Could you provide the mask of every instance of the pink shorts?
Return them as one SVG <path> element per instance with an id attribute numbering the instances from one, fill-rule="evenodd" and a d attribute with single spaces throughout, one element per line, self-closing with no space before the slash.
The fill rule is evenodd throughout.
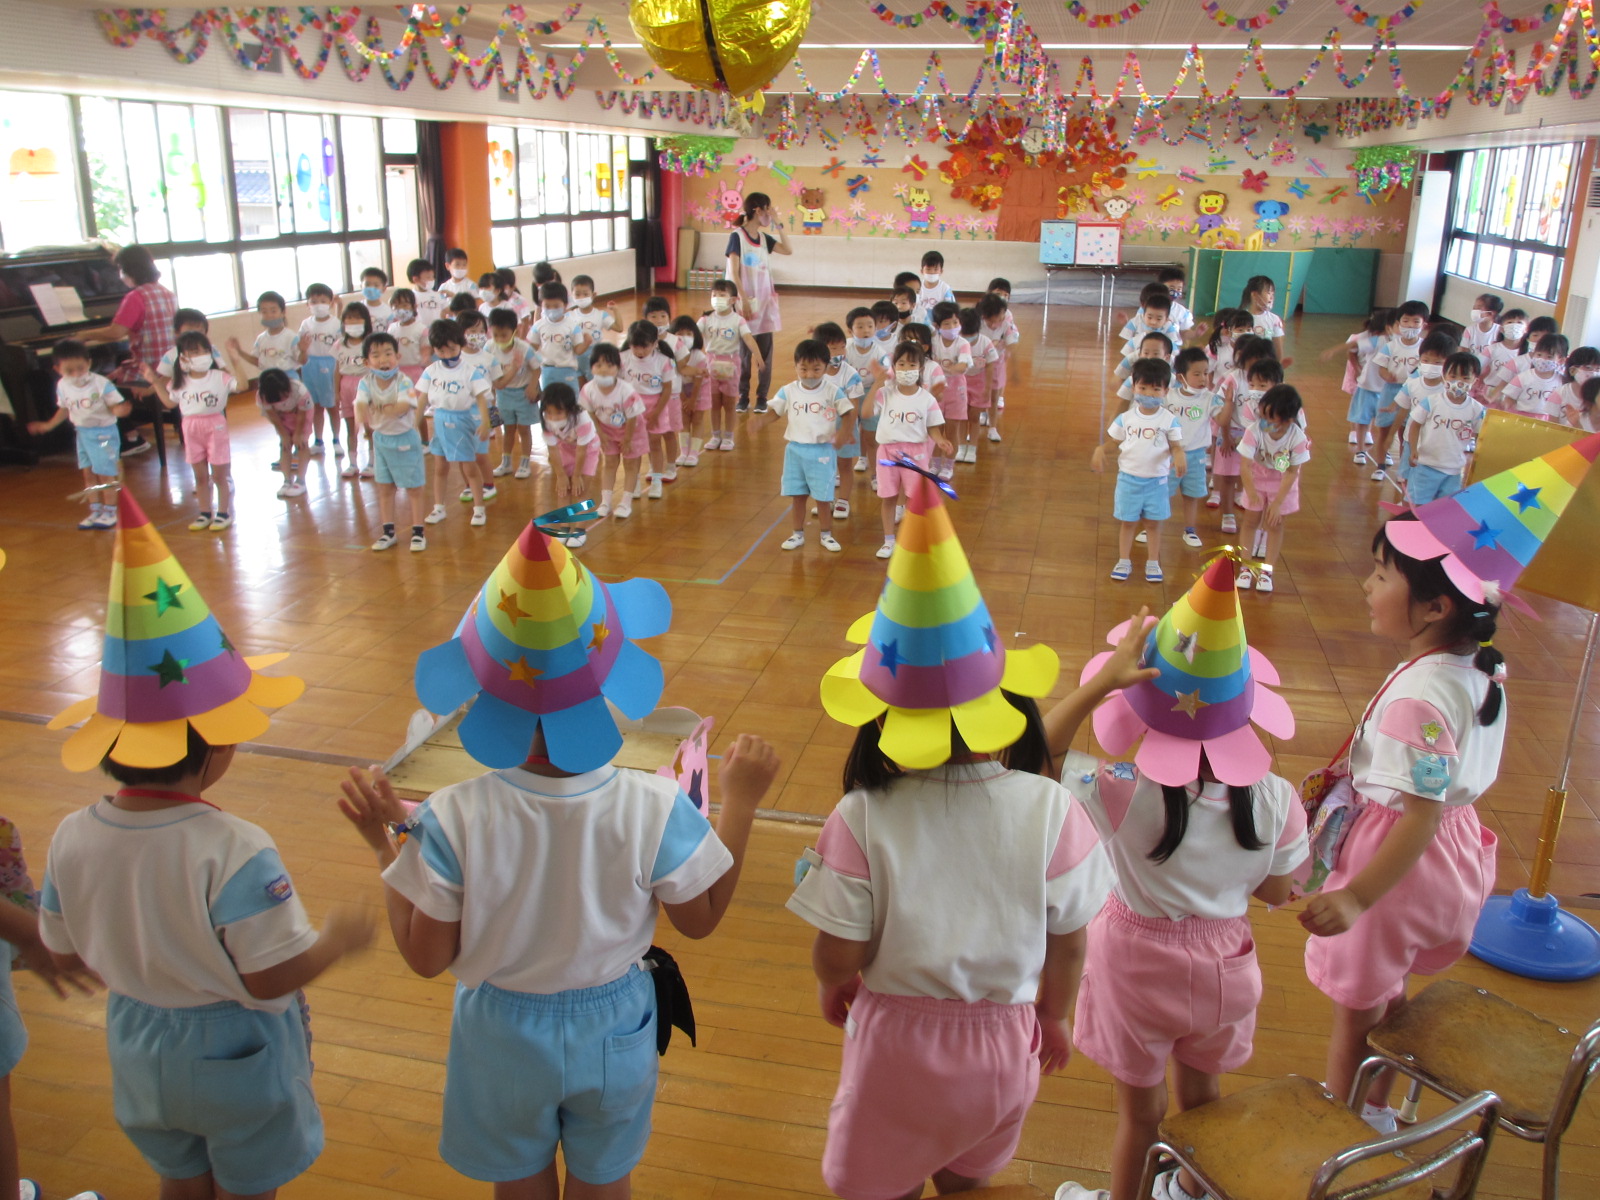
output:
<path id="1" fill-rule="evenodd" d="M 640 397 L 647 406 L 645 421 L 649 435 L 658 436 L 681 431 L 683 427 L 681 396 L 669 391 L 653 397 L 640 393 Z"/>
<path id="2" fill-rule="evenodd" d="M 1012 1159 L 1022 1132 L 1024 1118 L 1038 1090 L 1040 1032 L 1032 1004 L 1009 1005 L 878 994 L 862 989 L 850 1011 L 839 1086 L 830 1110 L 821 1174 L 830 1190 L 846 1200 L 896 1200 L 942 1168 L 972 1179 L 995 1174 Z"/>
<path id="3" fill-rule="evenodd" d="M 1241 462 L 1237 449 L 1227 449 L 1220 441 L 1214 444 L 1210 462 L 1210 466 L 1213 476 L 1230 477 L 1238 477 L 1241 472 Z"/>
<path id="4" fill-rule="evenodd" d="M 988 376 L 990 368 L 986 367 L 973 375 L 966 377 L 968 409 L 989 409 L 991 405 Z"/>
<path id="5" fill-rule="evenodd" d="M 708 374 L 700 380 L 696 386 L 693 411 L 697 413 L 710 411 L 713 406 L 714 388 L 712 380 Z"/>
<path id="6" fill-rule="evenodd" d="M 291 440 L 301 440 L 311 432 L 311 413 L 309 409 L 299 409 L 284 411 L 269 409 L 283 434 Z"/>
<path id="7" fill-rule="evenodd" d="M 1496 835 L 1482 826 L 1472 805 L 1446 806 L 1439 829 L 1413 868 L 1347 931 L 1332 937 L 1310 937 L 1305 952 L 1306 971 L 1311 983 L 1336 1003 L 1354 1010 L 1373 1009 L 1405 993 L 1407 974 L 1432 975 L 1447 969 L 1466 952 L 1484 903 L 1492 891 L 1496 875 Z M 1365 801 L 1341 849 L 1338 865 L 1324 885 L 1324 892 L 1346 887 L 1376 853 L 1400 815 L 1400 811 Z"/>
<path id="8" fill-rule="evenodd" d="M 947 421 L 963 421 L 969 418 L 969 386 L 967 377 L 953 372 L 947 372 L 945 390 L 939 402 L 940 409 Z"/>
<path id="9" fill-rule="evenodd" d="M 355 407 L 357 392 L 363 375 L 338 375 L 338 411 L 341 418 L 354 421 L 355 417 Z"/>
<path id="10" fill-rule="evenodd" d="M 1260 501 L 1255 505 L 1251 505 L 1247 494 L 1241 493 L 1238 499 L 1240 507 L 1250 511 L 1261 511 L 1277 497 L 1285 475 L 1253 461 L 1248 465 Z M 1299 483 L 1297 478 L 1294 484 L 1284 493 L 1279 515 L 1287 515 L 1297 512 L 1299 507 Z"/>
<path id="11" fill-rule="evenodd" d="M 739 385 L 742 362 L 741 356 L 708 355 L 707 364 L 707 379 L 712 396 L 717 393 L 737 398 L 739 391 Z"/>
<path id="12" fill-rule="evenodd" d="M 988 365 L 987 372 L 990 386 L 989 390 L 992 395 L 1002 394 L 1008 379 L 1008 357 L 1005 351 L 1001 351 L 998 361 Z"/>
<path id="13" fill-rule="evenodd" d="M 647 417 L 642 417 L 633 423 L 633 435 L 625 437 L 627 426 L 619 427 L 597 422 L 596 427 L 601 451 L 606 457 L 632 459 L 640 458 L 648 453 L 648 434 L 646 428 Z"/>
<path id="14" fill-rule="evenodd" d="M 884 465 L 878 460 L 891 459 L 903 454 L 924 468 L 930 467 L 932 448 L 928 442 L 913 444 L 879 444 L 875 470 L 878 483 L 877 494 L 881 497 L 895 497 L 902 492 L 902 476 L 906 473 L 902 468 Z"/>
<path id="15" fill-rule="evenodd" d="M 1116 1078 L 1132 1087 L 1151 1087 L 1165 1080 L 1169 1057 L 1201 1073 L 1220 1074 L 1238 1069 L 1251 1058 L 1257 1009 L 1262 996 L 1262 980 L 1248 918 L 1173 920 L 1140 916 L 1113 894 L 1089 927 L 1087 956 L 1075 1014 L 1074 1045 Z"/>
<path id="16" fill-rule="evenodd" d="M 226 417 L 219 413 L 207 415 L 181 417 L 181 428 L 185 451 L 185 460 L 190 464 L 206 463 L 215 466 L 229 465 L 231 461 L 231 448 Z"/>
<path id="17" fill-rule="evenodd" d="M 600 455 L 600 445 L 598 440 L 581 447 L 575 443 L 562 442 L 557 445 L 562 465 L 568 475 L 577 474 L 585 476 L 592 476 L 597 472 Z M 582 451 L 580 468 L 578 465 L 580 461 L 580 450 Z"/>

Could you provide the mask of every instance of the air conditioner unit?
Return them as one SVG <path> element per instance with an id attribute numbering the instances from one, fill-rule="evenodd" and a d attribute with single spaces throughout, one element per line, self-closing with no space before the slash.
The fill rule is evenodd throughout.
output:
<path id="1" fill-rule="evenodd" d="M 1595 172 L 1591 174 L 1585 206 L 1588 209 L 1600 209 L 1600 172 Z"/>

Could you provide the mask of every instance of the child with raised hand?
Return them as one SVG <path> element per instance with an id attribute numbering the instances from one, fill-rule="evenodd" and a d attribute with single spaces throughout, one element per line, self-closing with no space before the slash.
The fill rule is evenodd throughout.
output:
<path id="1" fill-rule="evenodd" d="M 276 368 L 268 368 L 257 378 L 256 385 L 258 405 L 278 435 L 280 451 L 277 468 L 283 475 L 284 481 L 277 493 L 278 498 L 292 498 L 305 495 L 306 491 L 300 472 L 300 463 L 308 458 L 313 402 L 309 391 L 297 376 Z"/>
<path id="2" fill-rule="evenodd" d="M 226 413 L 229 396 L 241 388 L 237 375 L 219 365 L 212 345 L 204 334 L 193 332 L 181 335 L 177 344 L 178 355 L 171 384 L 144 363 L 144 379 L 153 387 L 164 407 L 180 411 L 185 457 L 193 470 L 197 500 L 203 506 L 188 527 L 192 531 L 224 531 L 230 526 L 231 452 Z"/>
<path id="3" fill-rule="evenodd" d="M 899 496 L 917 476 L 898 466 L 887 466 L 885 462 L 907 457 L 924 470 L 930 469 L 932 451 L 936 448 L 946 457 L 953 453 L 952 443 L 932 431 L 945 422 L 935 398 L 922 384 L 926 355 L 918 343 L 905 341 L 895 348 L 892 362 L 893 382 L 870 392 L 862 408 L 863 417 L 877 417 L 875 471 L 885 540 L 875 556 L 887 560 L 894 552 L 896 524 L 902 515 Z"/>
<path id="4" fill-rule="evenodd" d="M 848 519 L 851 509 L 848 496 L 853 484 L 853 472 L 861 470 L 862 440 L 859 412 L 869 386 L 847 360 L 846 351 L 849 341 L 842 328 L 834 322 L 823 322 L 816 327 L 814 335 L 829 351 L 829 363 L 823 379 L 841 390 L 854 407 L 857 418 L 851 428 L 849 440 L 838 446 L 837 490 L 833 505 L 833 515 L 836 520 Z"/>
<path id="5" fill-rule="evenodd" d="M 645 425 L 649 440 L 650 474 L 646 496 L 659 500 L 663 494 L 663 484 L 669 479 L 666 470 L 668 444 L 676 454 L 677 434 L 671 402 L 672 395 L 679 384 L 671 349 L 662 344 L 657 328 L 651 321 L 641 320 L 633 323 L 628 330 L 627 349 L 622 356 L 622 377 L 629 382 L 645 406 Z"/>
<path id="6" fill-rule="evenodd" d="M 1468 351 L 1456 351 L 1443 360 L 1441 392 L 1420 398 L 1410 409 L 1407 443 L 1411 448 L 1411 465 L 1405 482 L 1408 503 L 1416 506 L 1458 492 L 1486 410 L 1471 394 L 1478 377 L 1478 356 Z"/>
<path id="7" fill-rule="evenodd" d="M 699 462 L 699 454 L 704 442 L 701 436 L 712 402 L 703 337 L 694 318 L 685 314 L 675 319 L 668 331 L 676 343 L 675 356 L 680 382 L 680 403 L 681 423 L 686 429 L 682 448 L 675 465 L 681 467 L 696 467 Z"/>
<path id="8" fill-rule="evenodd" d="M 750 371 L 758 377 L 770 375 L 759 346 L 745 318 L 738 310 L 738 287 L 731 279 L 720 279 L 713 286 L 711 296 L 712 311 L 701 317 L 699 323 L 707 359 L 706 370 L 712 396 L 711 436 L 704 449 L 730 451 L 735 448 L 735 418 L 742 358 L 741 345 L 750 356 Z"/>
<path id="9" fill-rule="evenodd" d="M 930 314 L 935 336 L 933 340 L 933 358 L 944 373 L 945 387 L 939 398 L 941 409 L 949 426 L 948 436 L 956 446 L 956 462 L 975 462 L 975 445 L 967 441 L 967 428 L 969 409 L 967 378 L 973 364 L 972 347 L 961 334 L 960 308 L 952 301 L 942 301 L 932 307 Z"/>
<path id="10" fill-rule="evenodd" d="M 413 387 L 433 424 L 433 436 L 428 450 L 436 459 L 433 486 L 435 505 L 424 519 L 426 524 L 436 524 L 449 516 L 445 503 L 451 464 L 457 464 L 474 506 L 470 524 L 480 527 L 488 522 L 483 497 L 484 480 L 479 464 L 479 438 L 489 430 L 488 401 L 492 388 L 482 369 L 464 360 L 464 334 L 456 321 L 438 320 L 430 328 L 430 343 L 435 355 Z"/>
<path id="11" fill-rule="evenodd" d="M 361 301 L 367 309 L 372 329 L 379 332 L 386 331 L 392 317 L 392 306 L 385 299 L 390 281 L 386 272 L 375 266 L 370 266 L 361 271 Z"/>
<path id="12" fill-rule="evenodd" d="M 491 356 L 495 404 L 502 422 L 503 440 L 500 463 L 492 469 L 492 478 L 512 474 L 515 457 L 514 479 L 525 479 L 531 475 L 532 433 L 538 418 L 536 399 L 529 396 L 529 387 L 536 388 L 538 357 L 532 346 L 518 336 L 520 316 L 509 305 L 492 308 L 488 318 L 491 339 L 486 348 Z"/>
<path id="13" fill-rule="evenodd" d="M 1251 314 L 1254 335 L 1268 339 L 1273 346 L 1274 354 L 1286 367 L 1292 365 L 1292 359 L 1285 359 L 1283 354 L 1284 322 L 1273 310 L 1275 302 L 1275 284 L 1269 276 L 1259 275 L 1249 279 L 1245 285 L 1241 299 L 1241 309 Z"/>
<path id="14" fill-rule="evenodd" d="M 1183 431 L 1177 417 L 1164 406 L 1172 379 L 1172 366 L 1160 359 L 1141 359 L 1134 363 L 1132 377 L 1132 407 L 1114 417 L 1106 435 L 1119 445 L 1119 466 L 1114 496 L 1114 517 L 1119 525 L 1119 558 L 1111 572 L 1111 579 L 1125 582 L 1132 573 L 1131 553 L 1137 527 L 1144 522 L 1149 547 L 1145 575 L 1147 582 L 1160 582 L 1164 577 L 1159 555 L 1163 525 L 1170 516 L 1169 476 L 1174 473 L 1182 477 L 1188 469 L 1183 444 Z M 1100 474 L 1105 468 L 1105 446 L 1102 442 L 1092 454 L 1091 469 Z"/>
<path id="15" fill-rule="evenodd" d="M 261 372 L 276 369 L 299 379 L 300 365 L 298 350 L 298 335 L 286 327 L 286 306 L 283 296 L 275 291 L 265 291 L 259 295 L 256 306 L 263 330 L 254 340 L 252 351 L 246 352 L 237 338 L 230 338 L 227 343 L 230 352 L 236 361 L 246 362 Z"/>
<path id="16" fill-rule="evenodd" d="M 90 507 L 89 515 L 78 523 L 79 530 L 112 529 L 116 524 L 116 506 L 120 473 L 118 418 L 129 414 L 131 406 L 110 380 L 92 371 L 92 353 L 86 344 L 69 338 L 55 345 L 50 359 L 59 379 L 56 386 L 57 411 L 49 420 L 28 422 L 28 433 L 41 436 L 70 419 L 74 429 L 77 457 Z"/>
<path id="17" fill-rule="evenodd" d="M 645 404 L 629 381 L 621 377 L 622 357 L 617 347 L 608 342 L 603 342 L 593 348 L 590 379 L 579 392 L 579 404 L 591 417 L 596 428 L 603 462 L 598 513 L 602 518 L 613 513 L 619 519 L 627 519 L 632 514 L 632 500 L 638 489 L 641 461 L 648 452 Z M 613 508 L 613 486 L 616 481 L 619 464 L 624 468 L 624 486 L 618 501 Z"/>
<path id="18" fill-rule="evenodd" d="M 1202 543 L 1197 531 L 1199 504 L 1206 497 L 1209 454 L 1215 431 L 1214 420 L 1221 403 L 1211 384 L 1206 352 L 1201 347 L 1190 347 L 1178 352 L 1173 364 L 1173 381 L 1163 405 L 1177 418 L 1182 434 L 1179 442 L 1184 452 L 1185 470 L 1170 477 L 1171 496 L 1183 498 L 1185 525 L 1181 541 L 1190 548 L 1200 548 Z"/>
<path id="19" fill-rule="evenodd" d="M 983 326 L 982 331 L 997 351 L 997 359 L 990 364 L 980 404 L 969 385 L 969 406 L 978 408 L 978 424 L 988 426 L 988 441 L 999 443 L 1002 439 L 1000 427 L 1005 405 L 1004 391 L 1008 378 L 1008 366 L 1012 348 L 1019 341 L 1019 334 L 1009 312 L 1006 298 L 991 290 L 980 298 L 976 306 Z"/>
<path id="20" fill-rule="evenodd" d="M 1461 342 L 1463 349 L 1471 352 L 1478 358 L 1481 376 L 1490 367 L 1490 351 L 1500 338 L 1499 322 L 1504 305 L 1500 297 L 1490 293 L 1482 293 L 1474 300 L 1468 323 L 1464 327 Z"/>
<path id="21" fill-rule="evenodd" d="M 1183 600 L 1151 630 L 1142 612 L 1107 638 L 1119 648 L 1090 662 L 1088 683 L 1044 715 L 1050 752 L 1062 756 L 1061 780 L 1087 812 L 1114 866 L 1116 882 L 1105 906 L 1089 926 L 1087 954 L 1075 1015 L 1073 1045 L 1113 1075 L 1117 1115 L 1109 1191 L 1067 1182 L 1056 1191 L 1057 1200 L 1197 1200 L 1206 1192 L 1187 1171 L 1165 1171 L 1146 1195 L 1138 1193 L 1148 1153 L 1169 1106 L 1168 1065 L 1181 1112 L 1219 1099 L 1221 1075 L 1242 1068 L 1251 1058 L 1262 981 L 1249 915 L 1250 899 L 1281 906 L 1290 896 L 1292 874 L 1308 856 L 1305 813 L 1294 785 L 1271 772 L 1272 758 L 1253 722 L 1278 739 L 1293 736 L 1295 720 L 1286 703 L 1263 685 L 1278 681 L 1269 663 L 1246 645 L 1230 557 L 1218 556 Z M 1133 762 L 1105 762 L 1070 749 L 1080 726 L 1099 702 L 1094 715 L 1096 734 L 1114 757 L 1126 754 L 1142 739 Z M 1204 689 L 1225 707 L 1203 728 L 1193 720 L 1192 700 Z M 1223 645 L 1210 645 L 1203 636 L 1217 621 L 1238 632 Z M 1142 676 L 1129 685 L 1116 677 Z"/>
<path id="22" fill-rule="evenodd" d="M 1513 353 L 1503 357 L 1487 383 L 1488 402 L 1491 406 L 1505 408 L 1511 403 L 1504 395 L 1505 390 L 1523 374 L 1531 369 L 1531 357 L 1539 342 L 1546 334 L 1559 334 L 1559 326 L 1553 317 L 1541 316 L 1525 322 L 1525 331 L 1513 349 Z"/>
<path id="23" fill-rule="evenodd" d="M 396 339 L 399 350 L 398 358 L 400 370 L 414 384 L 419 377 L 423 368 L 433 354 L 427 337 L 430 322 L 420 320 L 418 295 L 408 288 L 396 288 L 391 297 L 391 318 L 386 332 Z"/>
<path id="24" fill-rule="evenodd" d="M 590 378 L 591 349 L 606 339 L 605 335 L 617 327 L 616 306 L 614 301 L 607 302 L 603 308 L 595 309 L 595 282 L 588 274 L 575 275 L 570 288 L 571 302 L 579 323 L 589 340 L 587 348 L 578 356 L 578 369 L 580 378 L 586 380 Z"/>
<path id="25" fill-rule="evenodd" d="M 1545 333 L 1537 340 L 1528 356 L 1528 366 L 1503 387 L 1500 396 L 1512 411 L 1546 420 L 1556 419 L 1560 411 L 1559 393 L 1564 383 L 1562 368 L 1569 354 L 1568 340 L 1560 333 Z"/>
<path id="26" fill-rule="evenodd" d="M 347 463 L 341 473 L 343 478 L 372 477 L 371 446 L 367 446 L 367 465 L 362 468 L 360 447 L 366 433 L 358 423 L 355 409 L 356 395 L 361 380 L 367 372 L 364 350 L 367 338 L 374 332 L 372 317 L 362 302 L 352 302 L 345 307 L 341 315 L 342 335 L 336 349 L 339 418 L 343 419 L 349 453 Z M 333 445 L 339 446 L 336 437 Z"/>
<path id="27" fill-rule="evenodd" d="M 383 533 L 372 545 L 372 551 L 384 551 L 397 544 L 397 491 L 399 525 L 411 527 L 410 549 L 416 553 L 426 549 L 425 526 L 417 521 L 421 493 L 426 483 L 425 452 L 417 425 L 417 396 L 409 380 L 399 372 L 399 345 L 390 334 L 376 333 L 367 338 L 364 350 L 369 370 L 358 386 L 355 410 L 357 419 L 369 437 Z"/>
<path id="28" fill-rule="evenodd" d="M 178 308 L 173 317 L 174 339 L 187 332 L 197 332 L 209 337 L 209 320 L 203 312 L 192 308 Z M 174 340 L 174 346 L 165 352 L 156 364 L 156 372 L 170 381 L 174 374 L 174 365 L 178 354 Z"/>
<path id="29" fill-rule="evenodd" d="M 809 338 L 798 343 L 794 356 L 797 381 L 780 389 L 770 403 L 770 416 L 786 420 L 785 447 L 780 494 L 790 498 L 793 518 L 792 533 L 780 546 L 786 551 L 802 548 L 808 501 L 816 501 L 821 532 L 820 542 L 825 551 L 838 552 L 844 548 L 833 536 L 833 503 L 838 474 L 837 448 L 852 440 L 855 418 L 854 405 L 841 388 L 825 380 L 830 358 L 825 343 Z"/>
<path id="30" fill-rule="evenodd" d="M 857 730 L 844 770 L 843 796 L 802 860 L 803 874 L 786 907 L 817 929 L 811 953 L 822 1016 L 845 1034 L 838 1090 L 830 1109 L 821 1176 L 830 1190 L 843 1197 L 918 1197 L 930 1177 L 940 1195 L 982 1187 L 1012 1159 L 1041 1079 L 1069 1063 L 1071 1024 L 1090 921 L 1101 907 L 1113 880 L 1085 810 L 1055 779 L 1036 700 L 1055 685 L 1060 663 L 1048 646 L 985 648 L 989 616 L 933 481 L 910 473 L 905 546 L 890 563 L 891 580 L 917 579 L 918 587 L 885 588 L 864 651 L 833 665 L 820 692 L 828 715 Z M 1148 674 L 1136 667 L 1141 645 L 1130 637 L 1107 672 L 1112 686 L 1127 686 Z"/>
<path id="31" fill-rule="evenodd" d="M 590 496 L 601 455 L 597 429 L 591 415 L 581 407 L 572 388 L 564 383 L 555 383 L 541 392 L 540 405 L 542 435 L 549 452 L 556 504 L 567 507 Z M 565 543 L 571 548 L 580 548 L 586 538 L 581 534 Z"/>
<path id="32" fill-rule="evenodd" d="M 333 411 L 331 438 L 334 457 L 340 456 L 336 410 L 338 402 L 337 363 L 337 347 L 342 334 L 341 323 L 334 310 L 335 294 L 326 284 L 313 283 L 304 290 L 310 313 L 299 326 L 297 356 L 301 378 L 311 393 L 314 404 L 312 454 L 320 456 L 324 452 L 323 429 L 329 413 Z"/>
<path id="33" fill-rule="evenodd" d="M 1281 553 L 1286 518 L 1299 510 L 1298 485 L 1304 464 L 1310 460 L 1310 440 L 1302 424 L 1303 402 L 1296 388 L 1280 383 L 1268 389 L 1254 405 L 1256 415 L 1238 443 L 1239 455 L 1247 467 L 1242 476 L 1244 491 L 1243 507 L 1255 515 L 1248 536 L 1252 557 L 1262 561 L 1257 569 L 1242 565 L 1235 583 L 1239 589 L 1269 593 L 1274 590 L 1273 569 Z"/>

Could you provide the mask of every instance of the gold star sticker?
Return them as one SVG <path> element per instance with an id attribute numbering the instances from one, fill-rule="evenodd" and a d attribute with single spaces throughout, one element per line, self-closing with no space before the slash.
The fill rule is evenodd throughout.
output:
<path id="1" fill-rule="evenodd" d="M 501 599 L 497 607 L 508 615 L 514 624 L 522 619 L 526 618 L 530 615 L 520 608 L 515 593 L 500 589 Z"/>
<path id="2" fill-rule="evenodd" d="M 532 686 L 543 671 L 530 667 L 524 656 L 515 661 L 506 660 L 510 680 L 522 682 Z"/>
<path id="3" fill-rule="evenodd" d="M 1191 718 L 1195 717 L 1199 708 L 1208 707 L 1209 703 L 1200 699 L 1198 688 L 1196 690 L 1188 693 L 1176 692 L 1177 702 L 1171 711 L 1184 713 Z"/>
<path id="4" fill-rule="evenodd" d="M 590 644 L 590 649 L 600 653 L 606 639 L 609 635 L 609 629 L 601 622 L 596 622 L 593 628 L 593 634 Z"/>

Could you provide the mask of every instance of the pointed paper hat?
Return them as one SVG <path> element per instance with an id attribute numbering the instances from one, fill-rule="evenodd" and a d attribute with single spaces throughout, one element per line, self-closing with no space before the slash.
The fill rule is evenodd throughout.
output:
<path id="1" fill-rule="evenodd" d="M 951 755 L 951 720 L 969 749 L 989 754 L 1013 744 L 1025 730 L 1025 717 L 1002 696 L 1001 689 L 1029 697 L 1048 695 L 1059 673 L 1059 658 L 1047 645 L 1010 651 L 1001 643 L 936 486 L 924 476 L 903 472 L 911 481 L 906 496 L 907 507 L 876 610 L 855 621 L 845 636 L 866 648 L 834 664 L 821 681 L 821 700 L 829 716 L 857 727 L 886 716 L 879 744 L 887 756 L 905 768 L 922 769 L 945 763 Z"/>
<path id="2" fill-rule="evenodd" d="M 1498 604 L 1508 602 L 1527 612 L 1527 605 L 1509 593 L 1524 569 L 1532 562 L 1600 452 L 1600 434 L 1593 434 L 1484 479 L 1457 493 L 1414 508 L 1415 521 L 1387 521 L 1383 532 L 1391 545 L 1405 555 L 1420 560 L 1442 559 L 1445 572 L 1467 598 Z"/>
<path id="3" fill-rule="evenodd" d="M 629 718 L 641 719 L 655 709 L 665 682 L 660 662 L 629 641 L 666 632 L 672 605 L 660 583 L 642 578 L 608 586 L 586 569 L 569 551 L 530 522 L 488 579 L 451 640 L 422 653 L 416 665 L 415 687 L 422 704 L 436 714 L 450 713 L 469 700 L 475 701 L 458 728 L 463 746 L 474 759 L 491 768 L 517 767 L 527 760 L 533 735 L 542 728 L 551 763 L 578 774 L 607 764 L 622 746 L 622 736 L 607 704 L 608 699 Z"/>
<path id="4" fill-rule="evenodd" d="M 127 767 L 156 768 L 172 765 L 187 754 L 189 726 L 211 745 L 233 745 L 262 735 L 270 724 L 260 706 L 278 708 L 301 696 L 305 683 L 296 677 L 263 677 L 253 672 L 288 657 L 285 653 L 246 658 L 239 654 L 160 535 L 125 488 L 118 498 L 118 517 L 99 693 L 69 707 L 48 724 L 53 730 L 85 722 L 63 745 L 62 758 L 68 770 L 85 771 L 98 766 L 107 755 Z"/>
<path id="5" fill-rule="evenodd" d="M 1236 561 L 1219 555 L 1190 590 L 1161 619 L 1148 636 L 1142 665 L 1159 669 L 1161 676 L 1109 694 L 1093 715 L 1096 738 L 1109 753 L 1119 756 L 1143 736 L 1134 761 L 1143 774 L 1159 783 L 1182 788 L 1198 778 L 1202 749 L 1217 780 L 1230 785 L 1250 786 L 1270 772 L 1271 754 L 1252 725 L 1252 721 L 1280 739 L 1292 737 L 1296 723 L 1286 701 L 1262 685 L 1279 683 L 1277 671 L 1260 652 L 1248 646 L 1235 586 Z M 1090 660 L 1081 677 L 1087 681 L 1111 655 L 1107 651 Z M 1126 621 L 1107 636 L 1115 646 L 1128 630 Z"/>

